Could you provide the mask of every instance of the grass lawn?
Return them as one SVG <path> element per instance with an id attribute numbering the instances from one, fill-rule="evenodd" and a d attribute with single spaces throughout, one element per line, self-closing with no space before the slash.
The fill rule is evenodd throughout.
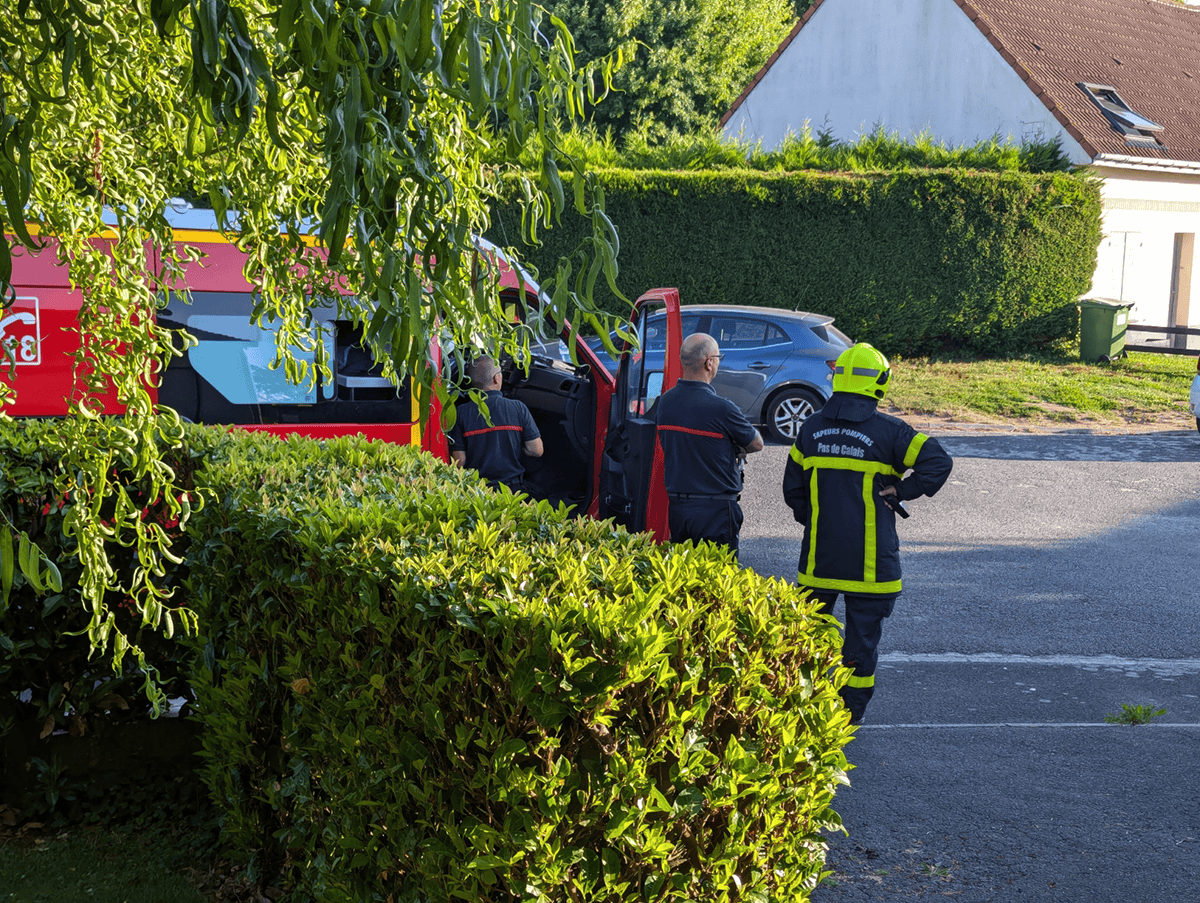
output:
<path id="1" fill-rule="evenodd" d="M 1031 423 L 1094 425 L 1134 424 L 1179 419 L 1178 429 L 1188 427 L 1187 399 L 1191 380 L 1196 374 L 1196 357 L 1132 352 L 1126 358 L 1110 364 L 1092 364 L 1065 357 L 1002 361 L 965 361 L 949 359 L 893 359 L 893 384 L 887 400 L 893 410 L 901 415 L 918 414 L 981 422 L 1013 420 Z"/>
<path id="2" fill-rule="evenodd" d="M 50 836 L 14 833 L 0 838 L 0 903 L 77 903 L 205 903 L 206 899 L 179 869 L 171 866 L 172 853 L 135 833 L 90 828 L 73 830 Z"/>

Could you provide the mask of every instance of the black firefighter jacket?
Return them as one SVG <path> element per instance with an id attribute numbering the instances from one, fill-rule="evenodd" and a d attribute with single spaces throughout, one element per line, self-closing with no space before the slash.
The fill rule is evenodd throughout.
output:
<path id="1" fill-rule="evenodd" d="M 798 584 L 815 589 L 854 593 L 896 594 L 902 587 L 895 514 L 877 494 L 882 488 L 895 485 L 900 501 L 935 494 L 948 479 L 953 461 L 936 440 L 920 433 L 897 418 L 876 412 L 876 402 L 863 396 L 837 391 L 821 410 L 806 419 L 784 470 L 783 494 L 797 521 L 805 525 L 798 568 Z"/>

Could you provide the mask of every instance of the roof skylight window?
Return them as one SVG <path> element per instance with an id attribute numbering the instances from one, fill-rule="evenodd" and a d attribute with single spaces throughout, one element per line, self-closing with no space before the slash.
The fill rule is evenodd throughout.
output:
<path id="1" fill-rule="evenodd" d="M 1100 110 L 1114 130 L 1124 135 L 1128 144 L 1158 147 L 1163 145 L 1154 133 L 1163 131 L 1163 126 L 1132 110 L 1113 87 L 1080 82 L 1078 86 Z"/>

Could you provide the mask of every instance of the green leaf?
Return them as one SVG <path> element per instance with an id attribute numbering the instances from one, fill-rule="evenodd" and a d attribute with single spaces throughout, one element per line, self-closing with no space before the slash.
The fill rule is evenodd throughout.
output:
<path id="1" fill-rule="evenodd" d="M 626 832 L 636 821 L 638 817 L 637 809 L 618 808 L 616 813 L 609 821 L 605 829 L 605 836 L 609 841 L 622 837 Z"/>
<path id="2" fill-rule="evenodd" d="M 492 855 L 482 855 L 476 857 L 466 864 L 466 867 L 472 869 L 492 869 L 505 868 L 509 865 L 508 861 L 498 856 Z"/>
<path id="3" fill-rule="evenodd" d="M 61 606 L 66 600 L 66 596 L 61 593 L 61 579 L 60 581 L 59 592 L 47 597 L 43 605 L 42 612 L 42 618 L 48 617 Z"/>
<path id="4" fill-rule="evenodd" d="M 7 609 L 14 580 L 15 555 L 13 549 L 13 538 L 11 528 L 6 524 L 0 526 L 0 617 Z"/>

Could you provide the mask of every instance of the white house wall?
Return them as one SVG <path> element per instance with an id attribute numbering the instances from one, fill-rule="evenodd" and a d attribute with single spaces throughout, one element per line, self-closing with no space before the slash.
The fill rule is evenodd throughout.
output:
<path id="1" fill-rule="evenodd" d="M 905 138 L 925 132 L 950 146 L 971 145 L 996 135 L 1017 140 L 1061 136 L 1064 152 L 1077 164 L 1091 160 L 952 0 L 825 0 L 726 123 L 723 134 L 761 142 L 765 150 L 777 148 L 788 133 L 799 134 L 807 123 L 813 133 L 828 130 L 836 140 L 850 141 L 879 127 Z"/>
<path id="2" fill-rule="evenodd" d="M 1168 315 L 1176 233 L 1191 233 L 1200 236 L 1200 174 L 1146 172 L 1100 165 L 1095 169 L 1104 179 L 1102 191 L 1104 200 L 1103 235 L 1091 295 L 1132 302 L 1130 322 L 1169 326 Z M 1200 254 L 1193 261 L 1188 326 L 1200 329 Z"/>

